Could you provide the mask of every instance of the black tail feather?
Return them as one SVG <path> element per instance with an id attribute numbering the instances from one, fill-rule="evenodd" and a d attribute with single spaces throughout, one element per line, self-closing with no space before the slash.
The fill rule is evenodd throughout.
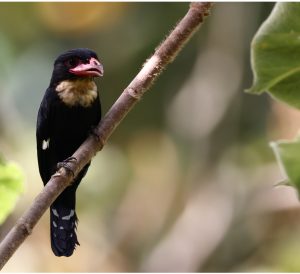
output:
<path id="1" fill-rule="evenodd" d="M 66 208 L 59 205 L 52 205 L 50 208 L 50 216 L 51 238 L 51 246 L 53 251 L 56 256 L 64 256 L 68 257 L 72 255 L 76 247 L 79 243 L 77 239 L 76 230 L 78 220 L 74 208 Z"/>
<path id="2" fill-rule="evenodd" d="M 57 256 L 64 256 L 68 257 L 72 255 L 76 247 L 79 243 L 77 238 L 76 231 L 78 219 L 75 211 L 76 197 L 76 190 L 81 180 L 87 172 L 90 163 L 88 163 L 82 170 L 73 182 L 71 186 L 67 187 L 57 198 L 51 206 L 50 209 L 50 222 L 51 244 L 52 249 L 53 253 Z"/>

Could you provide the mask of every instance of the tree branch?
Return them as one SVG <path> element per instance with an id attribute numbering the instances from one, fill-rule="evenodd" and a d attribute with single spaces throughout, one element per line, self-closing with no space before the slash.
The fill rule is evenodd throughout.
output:
<path id="1" fill-rule="evenodd" d="M 146 61 L 143 67 L 137 75 L 123 92 L 96 128 L 96 132 L 99 138 L 92 135 L 83 143 L 73 155 L 78 161 L 74 163 L 70 161 L 70 164 L 75 176 L 79 173 L 82 168 L 94 157 L 97 152 L 101 150 L 108 139 L 114 130 L 126 115 L 139 100 L 166 66 L 169 63 L 175 58 L 180 50 L 185 44 L 201 24 L 206 16 L 208 16 L 211 9 L 211 4 L 202 2 L 193 2 L 184 18 L 179 22 L 175 28 L 156 50 L 152 57 Z M 18 248 L 31 233 L 34 227 L 41 217 L 61 192 L 71 183 L 73 178 L 71 173 L 66 171 L 63 167 L 54 174 L 30 207 L 17 222 L 0 244 L 0 271 Z"/>

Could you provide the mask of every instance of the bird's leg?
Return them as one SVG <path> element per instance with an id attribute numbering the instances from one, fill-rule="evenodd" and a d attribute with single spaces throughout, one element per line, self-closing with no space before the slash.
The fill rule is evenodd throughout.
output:
<path id="1" fill-rule="evenodd" d="M 77 162 L 77 159 L 74 157 L 68 157 L 68 158 L 61 162 L 58 162 L 57 165 L 57 169 L 60 169 L 61 167 L 65 168 L 67 172 L 71 173 L 74 178 L 75 176 L 74 172 L 73 170 L 69 163 L 72 162 Z"/>

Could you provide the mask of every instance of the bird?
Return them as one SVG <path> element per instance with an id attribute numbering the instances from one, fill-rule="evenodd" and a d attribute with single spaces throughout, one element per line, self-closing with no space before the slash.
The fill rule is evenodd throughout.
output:
<path id="1" fill-rule="evenodd" d="M 91 133 L 93 133 L 96 126 L 101 119 L 101 105 L 99 95 L 95 81 L 95 77 L 102 77 L 104 72 L 103 66 L 95 52 L 86 48 L 78 48 L 69 50 L 59 55 L 54 62 L 54 66 L 50 83 L 41 102 L 38 112 L 36 127 L 36 137 L 37 153 L 39 172 L 45 186 L 52 176 L 60 166 L 64 166 L 67 170 L 69 161 L 77 160 L 71 156 Z M 77 245 L 79 245 L 76 232 L 78 219 L 75 211 L 76 195 L 76 191 L 81 181 L 86 174 L 91 162 L 89 162 L 74 179 L 71 185 L 66 188 L 56 199 L 50 207 L 50 232 L 51 246 L 53 253 L 57 256 L 63 256 L 68 257 L 72 255 Z"/>

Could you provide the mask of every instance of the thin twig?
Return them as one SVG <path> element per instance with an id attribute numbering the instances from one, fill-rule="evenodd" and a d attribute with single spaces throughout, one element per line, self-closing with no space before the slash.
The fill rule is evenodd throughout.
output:
<path id="1" fill-rule="evenodd" d="M 211 10 L 211 3 L 192 2 L 187 13 L 165 40 L 158 47 L 152 57 L 145 62 L 144 66 L 121 95 L 101 121 L 96 129 L 99 139 L 91 135 L 86 140 L 73 155 L 78 161 L 70 163 L 75 175 L 76 176 L 85 165 L 94 157 L 97 152 L 101 150 L 108 139 L 114 130 L 126 115 L 139 100 L 166 66 L 169 63 L 175 58 L 180 50 L 200 25 Z M 0 244 L 0 271 L 17 249 L 31 233 L 34 227 L 41 217 L 57 197 L 72 181 L 72 176 L 62 168 L 54 174 L 30 207 L 17 222 Z"/>

